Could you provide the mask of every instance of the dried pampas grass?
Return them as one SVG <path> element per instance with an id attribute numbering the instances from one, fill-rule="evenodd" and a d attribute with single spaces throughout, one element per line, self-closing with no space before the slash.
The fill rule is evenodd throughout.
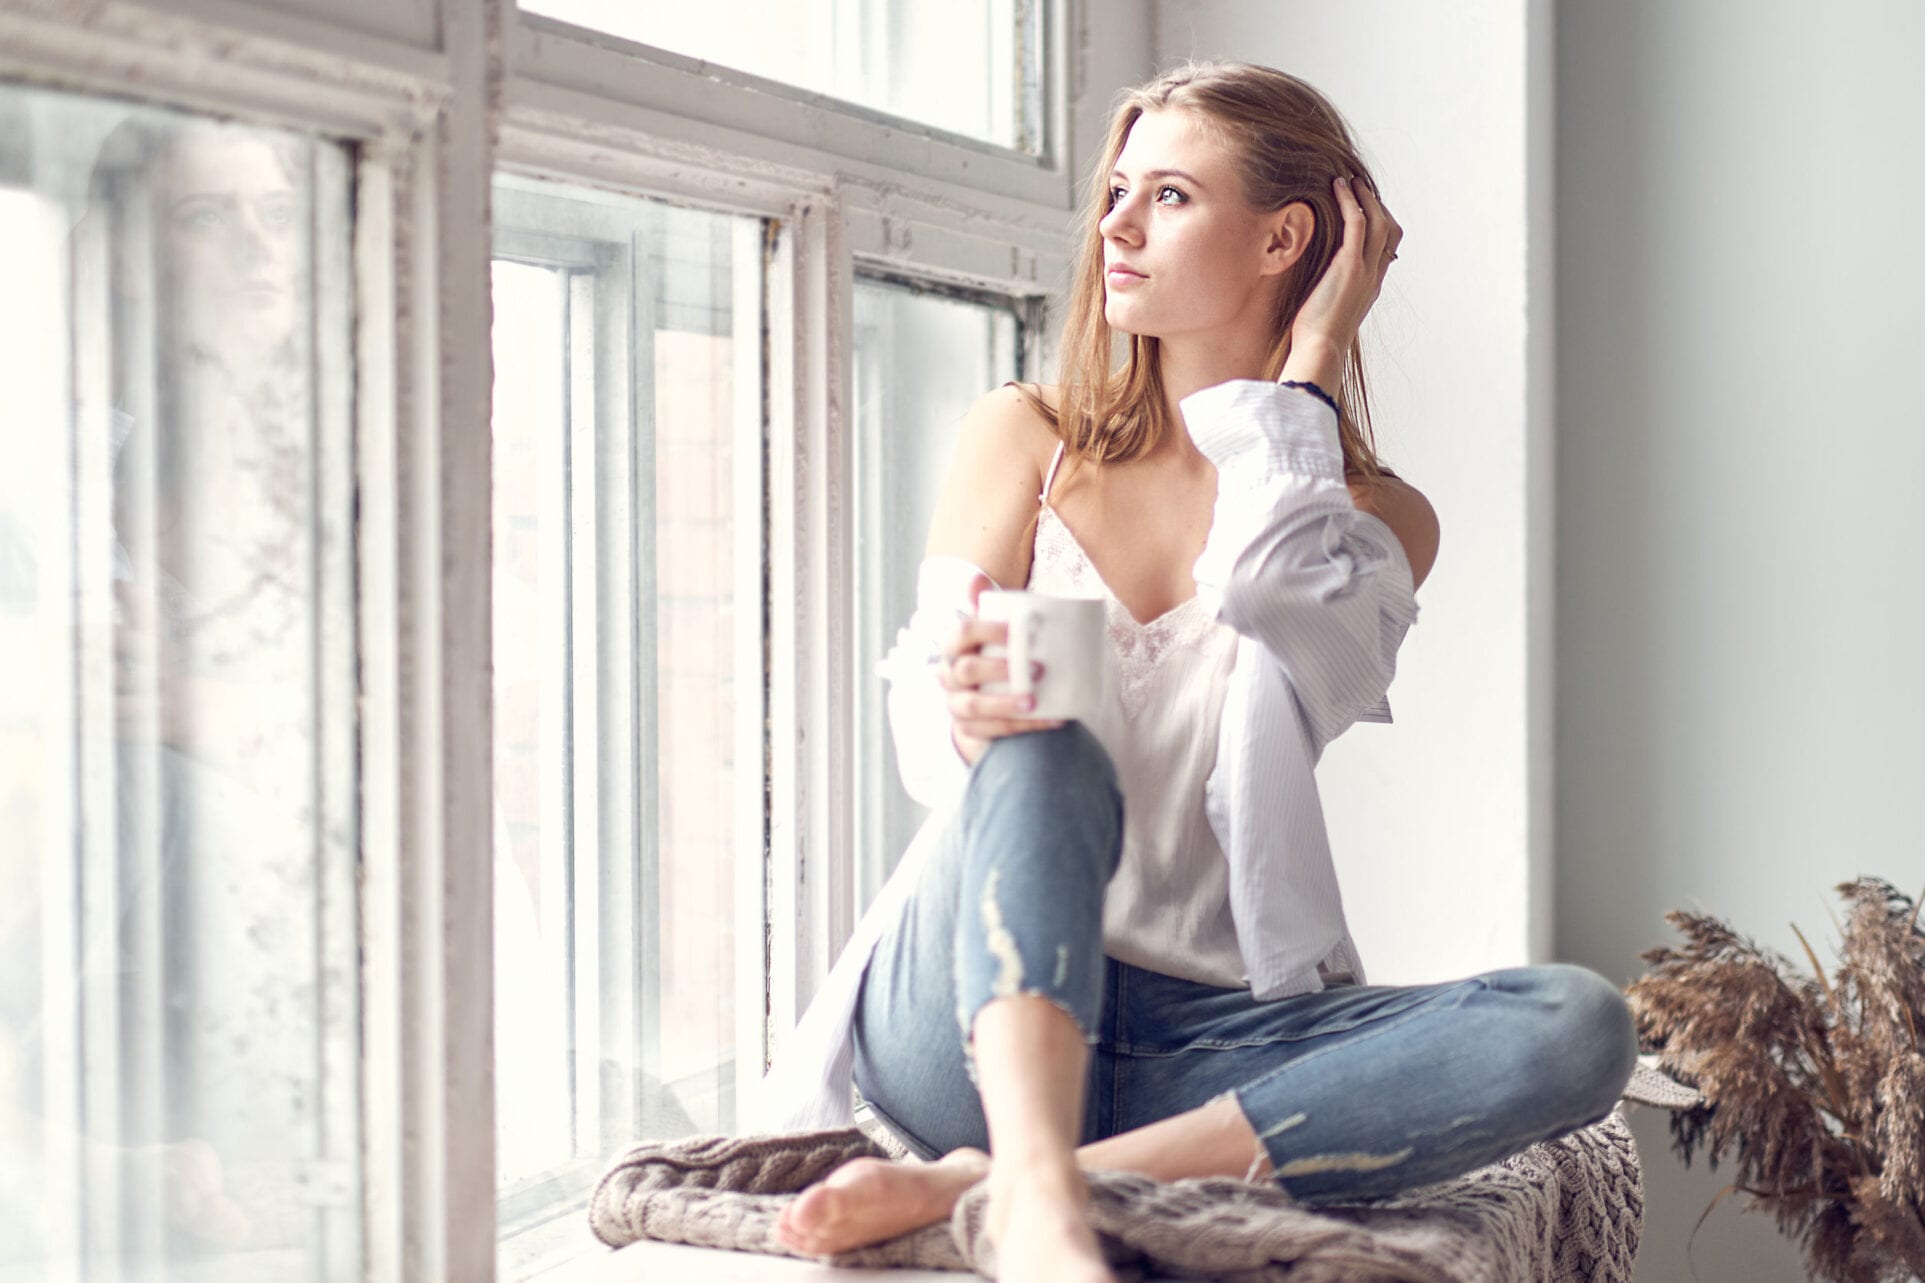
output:
<path id="1" fill-rule="evenodd" d="M 1925 933 L 1920 930 L 1918 906 L 1881 879 L 1862 878 L 1835 888 L 1849 904 L 1837 968 L 1829 980 L 1801 931 L 1797 934 L 1816 975 L 1800 975 L 1784 956 L 1760 948 L 1713 918 L 1674 910 L 1665 916 L 1689 941 L 1682 950 L 1658 948 L 1641 955 L 1654 968 L 1626 989 L 1645 1051 L 1656 1051 L 1663 1071 L 1698 1088 L 1705 1102 L 1671 1116 L 1673 1146 L 1687 1164 L 1701 1147 L 1712 1170 L 1735 1148 L 1735 1181 L 1717 1196 L 1740 1192 L 1774 1213 L 1779 1229 L 1799 1241 L 1812 1277 L 1844 1283 L 1889 1283 L 1925 1275 L 1925 974 Z"/>

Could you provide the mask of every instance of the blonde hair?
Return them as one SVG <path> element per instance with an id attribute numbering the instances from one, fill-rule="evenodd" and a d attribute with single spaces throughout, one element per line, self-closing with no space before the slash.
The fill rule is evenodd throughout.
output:
<path id="1" fill-rule="evenodd" d="M 1301 79 L 1271 68 L 1244 63 L 1190 62 L 1122 94 L 1093 174 L 1082 221 L 1082 243 L 1061 342 L 1062 404 L 1052 409 L 1035 388 L 1017 385 L 1075 456 L 1099 463 L 1131 460 L 1151 450 L 1174 426 L 1162 386 L 1156 337 L 1130 334 L 1123 368 L 1115 368 L 1115 335 L 1105 318 L 1104 247 L 1099 225 L 1110 209 L 1110 175 L 1135 123 L 1146 111 L 1177 108 L 1194 112 L 1232 149 L 1250 207 L 1269 213 L 1296 201 L 1309 205 L 1316 218 L 1309 245 L 1283 279 L 1272 324 L 1272 349 L 1262 377 L 1276 380 L 1288 358 L 1290 324 L 1340 247 L 1343 221 L 1331 185 L 1338 175 L 1351 175 L 1376 187 L 1340 115 L 1322 94 Z M 1339 389 L 1327 389 L 1339 407 L 1339 435 L 1347 473 L 1371 477 L 1385 473 L 1375 451 L 1362 355 L 1353 342 Z"/>

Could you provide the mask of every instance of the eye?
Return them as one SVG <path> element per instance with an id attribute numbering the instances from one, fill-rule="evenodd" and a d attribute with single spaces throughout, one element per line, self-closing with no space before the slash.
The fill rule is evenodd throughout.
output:
<path id="1" fill-rule="evenodd" d="M 260 210 L 261 221 L 269 227 L 284 228 L 294 223 L 295 205 L 292 199 L 284 197 L 272 197 L 261 203 Z"/>
<path id="2" fill-rule="evenodd" d="M 1187 195 L 1173 186 L 1165 185 L 1158 190 L 1158 202 L 1168 204 L 1180 204 L 1187 201 Z"/>
<path id="3" fill-rule="evenodd" d="M 189 200 L 177 208 L 174 221 L 183 228 L 200 231 L 216 229 L 225 224 L 225 212 L 220 203 L 212 199 Z"/>
<path id="4" fill-rule="evenodd" d="M 1127 189 L 1120 186 L 1114 186 L 1109 189 L 1109 205 L 1112 209 L 1127 193 Z"/>

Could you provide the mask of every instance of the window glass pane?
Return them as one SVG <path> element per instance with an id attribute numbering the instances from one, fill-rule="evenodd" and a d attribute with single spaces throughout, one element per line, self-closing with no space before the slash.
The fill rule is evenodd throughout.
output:
<path id="1" fill-rule="evenodd" d="M 609 1150 L 634 1139 L 731 1130 L 738 1073 L 760 1075 L 759 1053 L 737 1070 L 737 1025 L 762 1011 L 762 975 L 737 972 L 737 940 L 760 940 L 760 923 L 739 921 L 735 886 L 744 860 L 760 885 L 762 840 L 761 514 L 762 222 L 504 178 L 497 184 L 494 325 L 497 1069 L 503 1277 L 525 1277 L 556 1250 L 539 1227 L 581 1232 L 579 1209 Z"/>
<path id="2" fill-rule="evenodd" d="M 707 4 L 672 3 L 668 0 L 528 0 L 523 9 L 813 91 L 964 135 L 1034 154 L 1041 151 L 1041 0 L 806 0 L 778 5 L 751 0 L 715 0 Z"/>
<path id="3" fill-rule="evenodd" d="M 1020 374 L 1021 328 L 1011 304 L 966 300 L 861 278 L 855 288 L 855 393 L 858 824 L 861 859 L 857 884 L 863 905 L 871 901 L 926 812 L 902 790 L 888 727 L 882 680 L 874 675 L 876 666 L 914 610 L 917 574 L 944 471 L 951 460 L 962 416 L 981 395 Z"/>
<path id="4" fill-rule="evenodd" d="M 0 86 L 0 416 L 0 884 L 0 1277 L 341 1279 L 360 1268 L 353 588 L 346 156 L 311 138 Z"/>

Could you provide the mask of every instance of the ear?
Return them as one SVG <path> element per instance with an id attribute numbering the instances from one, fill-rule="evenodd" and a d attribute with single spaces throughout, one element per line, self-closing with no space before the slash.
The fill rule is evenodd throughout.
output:
<path id="1" fill-rule="evenodd" d="M 1308 248 L 1315 225 L 1315 214 L 1307 202 L 1295 201 L 1268 216 L 1265 221 L 1262 276 L 1280 275 L 1291 269 Z"/>

